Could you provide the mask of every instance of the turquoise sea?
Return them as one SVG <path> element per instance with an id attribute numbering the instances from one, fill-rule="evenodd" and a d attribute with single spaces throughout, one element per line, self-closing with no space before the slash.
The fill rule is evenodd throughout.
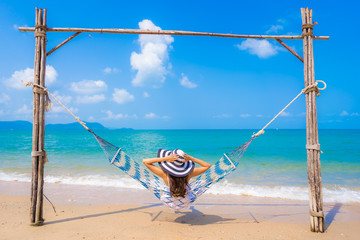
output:
<path id="1" fill-rule="evenodd" d="M 305 130 L 269 130 L 253 141 L 240 163 L 237 170 L 209 190 L 208 194 L 229 194 L 304 200 L 308 200 L 307 171 L 305 140 L 306 135 Z M 46 134 L 45 147 L 47 151 L 49 161 L 45 166 L 45 181 L 50 183 L 86 185 L 93 186 L 116 186 L 120 188 L 142 188 L 137 182 L 131 179 L 115 167 L 110 165 L 98 144 L 91 134 L 84 130 L 48 130 Z M 108 141 L 122 148 L 127 154 L 140 161 L 144 158 L 155 157 L 159 148 L 172 149 L 179 148 L 191 155 L 214 164 L 221 157 L 222 153 L 227 152 L 249 140 L 255 130 L 97 130 L 97 134 Z M 321 159 L 324 202 L 360 202 L 360 130 L 319 130 L 319 135 L 322 152 Z M 0 130 L 0 181 L 12 181 L 29 182 L 31 178 L 31 159 L 30 155 L 32 138 L 30 130 Z"/>

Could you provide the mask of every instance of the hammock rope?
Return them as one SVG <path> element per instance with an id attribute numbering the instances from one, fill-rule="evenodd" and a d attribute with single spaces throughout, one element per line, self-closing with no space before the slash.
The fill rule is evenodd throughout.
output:
<path id="1" fill-rule="evenodd" d="M 241 159 L 249 146 L 254 139 L 263 134 L 265 129 L 282 113 L 302 94 L 312 91 L 316 91 L 318 96 L 320 94 L 319 90 L 324 90 L 326 87 L 326 83 L 319 80 L 305 88 L 270 121 L 259 131 L 255 134 L 253 134 L 251 139 L 240 146 L 225 154 L 214 164 L 210 168 L 210 169 L 189 183 L 189 187 L 193 197 L 186 203 L 176 198 L 169 198 L 164 204 L 175 210 L 180 210 L 188 206 L 188 204 L 194 202 L 197 198 L 208 190 L 211 186 L 219 181 L 236 169 Z M 97 135 L 90 129 L 86 125 L 80 118 L 76 116 L 52 94 L 44 87 L 32 82 L 27 82 L 21 81 L 27 86 L 33 85 L 33 91 L 40 94 L 48 94 L 71 115 L 75 118 L 77 122 L 93 135 L 104 152 L 109 162 L 123 171 L 153 193 L 157 198 L 161 200 L 161 196 L 165 193 L 169 195 L 169 191 L 164 182 L 151 172 L 142 164 L 134 160 L 118 147 L 105 140 Z M 322 82 L 325 86 L 322 88 L 317 88 L 318 82 Z M 50 100 L 46 102 L 48 110 L 52 107 Z M 173 208 L 175 204 L 177 208 Z"/>
<path id="2" fill-rule="evenodd" d="M 306 94 L 312 91 L 316 91 L 317 96 L 320 96 L 320 91 L 318 90 L 325 90 L 327 86 L 325 82 L 321 80 L 317 80 L 314 84 L 308 86 L 300 91 L 300 93 L 292 100 L 276 115 L 260 130 L 256 133 L 251 136 L 256 138 L 265 132 L 264 130 L 278 117 L 291 105 L 294 101 L 304 93 L 305 94 Z M 324 84 L 324 88 L 320 88 L 317 86 L 319 82 L 323 83 Z"/>

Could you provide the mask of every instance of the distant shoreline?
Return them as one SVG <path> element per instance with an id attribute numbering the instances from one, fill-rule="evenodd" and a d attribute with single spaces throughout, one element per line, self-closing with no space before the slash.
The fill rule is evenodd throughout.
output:
<path id="1" fill-rule="evenodd" d="M 239 128 L 235 129 L 229 128 L 230 129 L 225 128 L 203 129 L 194 128 L 178 129 L 152 129 L 130 128 L 120 128 L 104 127 L 101 123 L 95 122 L 85 122 L 88 127 L 93 130 L 181 130 L 230 130 L 228 131 L 235 130 L 243 130 L 256 131 L 260 129 L 248 128 Z M 0 130 L 32 130 L 32 124 L 30 121 L 17 120 L 13 121 L 0 121 Z M 70 123 L 64 123 L 50 124 L 46 124 L 46 130 L 81 130 L 84 128 L 77 122 Z M 300 130 L 298 131 L 307 130 L 304 128 L 270 128 L 265 131 L 271 131 L 294 130 Z M 344 128 L 340 129 L 321 129 L 320 127 L 319 131 L 326 130 L 360 130 L 360 129 L 348 129 Z"/>

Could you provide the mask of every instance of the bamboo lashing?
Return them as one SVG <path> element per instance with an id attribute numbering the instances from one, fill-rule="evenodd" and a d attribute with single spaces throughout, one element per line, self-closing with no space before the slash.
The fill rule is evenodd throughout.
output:
<path id="1" fill-rule="evenodd" d="M 25 86 L 29 86 L 33 85 L 35 90 L 35 87 L 38 88 L 42 89 L 42 92 L 46 92 L 48 94 L 57 102 L 69 113 L 87 130 L 90 132 L 92 131 L 85 125 L 87 124 L 82 121 L 81 121 L 79 117 L 76 116 L 64 105 L 52 94 L 47 90 L 47 88 L 41 86 L 30 81 L 27 82 L 23 81 L 22 82 Z"/>
<path id="2" fill-rule="evenodd" d="M 221 37 L 232 38 L 239 38 L 260 39 L 303 39 L 303 35 L 246 35 L 234 34 L 214 33 L 200 32 L 190 31 L 168 30 L 154 30 L 132 29 L 101 29 L 79 28 L 46 28 L 46 32 L 77 32 L 100 33 L 107 33 L 130 34 L 142 34 L 165 35 L 176 35 L 199 36 Z M 19 27 L 19 31 L 30 32 L 36 31 L 34 27 Z M 328 40 L 330 36 L 314 36 L 313 39 L 322 40 Z"/>
<path id="3" fill-rule="evenodd" d="M 304 93 L 305 94 L 306 94 L 312 91 L 316 91 L 318 94 L 319 92 L 318 96 L 320 96 L 320 93 L 319 90 L 325 90 L 327 85 L 326 84 L 325 82 L 321 80 L 317 80 L 314 84 L 307 87 L 301 90 L 299 94 L 292 100 L 272 119 L 260 130 L 256 133 L 251 136 L 253 137 L 257 137 L 264 133 L 266 131 L 264 131 L 272 122 L 286 110 L 294 101 Z M 317 84 L 320 82 L 324 84 L 324 87 L 322 88 L 318 88 Z"/>
<path id="4" fill-rule="evenodd" d="M 35 151 L 31 152 L 31 156 L 33 157 L 40 156 L 44 157 L 45 164 L 47 161 L 48 163 L 47 152 L 45 149 L 42 151 Z"/>

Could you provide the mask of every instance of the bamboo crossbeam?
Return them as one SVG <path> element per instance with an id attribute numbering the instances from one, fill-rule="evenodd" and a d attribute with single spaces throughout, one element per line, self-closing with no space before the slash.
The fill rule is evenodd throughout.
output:
<path id="1" fill-rule="evenodd" d="M 299 35 L 246 35 L 230 34 L 216 33 L 198 32 L 188 31 L 166 30 L 153 30 L 131 29 L 102 29 L 80 28 L 47 28 L 46 32 L 77 32 L 100 33 L 107 33 L 130 34 L 142 34 L 165 35 L 184 35 L 199 36 L 222 37 L 231 38 L 264 39 L 303 39 L 303 36 Z M 19 31 L 30 32 L 36 31 L 34 27 L 19 27 Z M 330 36 L 314 36 L 313 39 L 322 40 L 328 40 Z"/>
<path id="2" fill-rule="evenodd" d="M 47 53 L 47 57 L 48 56 L 58 49 L 71 40 L 80 34 L 82 32 L 77 32 L 71 36 L 52 49 Z"/>
<path id="3" fill-rule="evenodd" d="M 292 49 L 282 41 L 280 39 L 276 39 L 276 41 L 277 41 L 289 51 L 295 56 L 302 62 L 304 63 L 304 62 L 303 58 Z"/>

